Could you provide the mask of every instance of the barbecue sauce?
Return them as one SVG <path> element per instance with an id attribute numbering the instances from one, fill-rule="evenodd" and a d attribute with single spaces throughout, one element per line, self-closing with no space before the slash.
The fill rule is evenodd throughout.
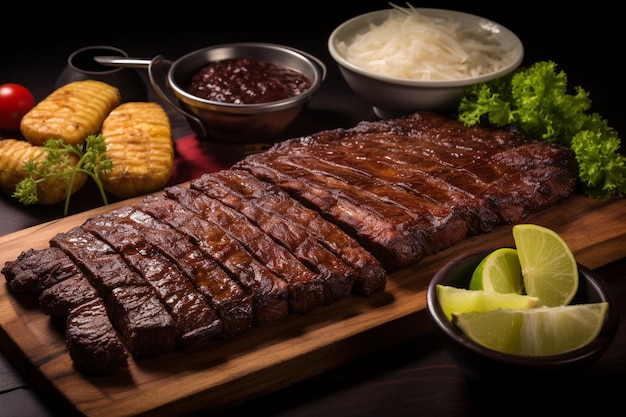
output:
<path id="1" fill-rule="evenodd" d="M 244 58 L 234 58 L 214 62 L 205 66 L 193 74 L 191 81 L 186 91 L 195 96 L 212 101 L 237 104 L 253 104 L 273 102 L 289 98 L 300 94 L 308 89 L 311 85 L 310 79 L 298 71 L 272 63 Z"/>

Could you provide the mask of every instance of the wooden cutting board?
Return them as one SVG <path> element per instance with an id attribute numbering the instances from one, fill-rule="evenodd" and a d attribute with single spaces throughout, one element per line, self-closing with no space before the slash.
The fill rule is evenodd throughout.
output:
<path id="1" fill-rule="evenodd" d="M 361 356 L 421 335 L 432 330 L 426 310 L 426 289 L 433 274 L 450 259 L 464 252 L 513 245 L 511 226 L 503 226 L 486 235 L 469 237 L 460 243 L 411 267 L 390 275 L 386 291 L 367 298 L 354 296 L 330 306 L 321 307 L 305 315 L 293 315 L 280 322 L 254 329 L 232 340 L 206 343 L 172 354 L 130 363 L 129 368 L 106 377 L 88 378 L 74 370 L 63 339 L 62 324 L 53 322 L 39 310 L 37 301 L 30 297 L 17 297 L 9 292 L 5 284 L 0 285 L 0 345 L 26 378 L 55 406 L 66 412 L 96 417 L 133 416 L 137 415 L 170 416 L 182 415 L 200 409 L 221 409 L 309 378 Z M 592 269 L 626 257 L 626 199 L 594 200 L 581 195 L 575 195 L 562 203 L 527 218 L 524 222 L 540 224 L 552 228 L 567 241 L 579 262 Z M 25 249 L 48 247 L 48 240 L 55 234 L 82 223 L 86 218 L 135 201 L 130 200 L 29 228 L 0 238 L 0 263 L 14 259 Z"/>

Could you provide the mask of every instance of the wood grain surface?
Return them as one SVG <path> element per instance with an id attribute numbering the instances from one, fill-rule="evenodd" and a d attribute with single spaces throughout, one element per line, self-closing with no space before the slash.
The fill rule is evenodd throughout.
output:
<path id="1" fill-rule="evenodd" d="M 367 298 L 354 296 L 303 315 L 292 315 L 279 322 L 254 329 L 232 340 L 209 342 L 156 358 L 131 361 L 128 368 L 106 377 L 85 377 L 74 370 L 63 339 L 63 324 L 54 322 L 40 311 L 36 298 L 11 294 L 4 282 L 0 286 L 0 344 L 7 355 L 44 397 L 70 414 L 98 417 L 134 416 L 138 415 L 165 416 L 183 415 L 196 410 L 222 409 L 285 387 L 391 345 L 417 337 L 432 330 L 426 310 L 426 289 L 433 274 L 450 259 L 464 252 L 513 245 L 510 225 L 500 227 L 489 234 L 469 237 L 455 246 L 423 260 L 416 265 L 391 274 L 385 291 Z M 540 224 L 552 228 L 566 240 L 580 263 L 594 269 L 626 256 L 626 199 L 594 200 L 581 195 L 574 195 L 564 202 L 527 218 L 524 222 Z M 86 218 L 134 202 L 129 200 L 29 228 L 0 238 L 0 263 L 14 259 L 25 249 L 48 247 L 48 240 L 55 234 L 82 223 Z"/>

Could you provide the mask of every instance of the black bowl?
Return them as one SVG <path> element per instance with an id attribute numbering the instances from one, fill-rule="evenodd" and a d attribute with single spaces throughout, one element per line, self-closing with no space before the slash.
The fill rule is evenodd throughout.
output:
<path id="1" fill-rule="evenodd" d="M 492 350 L 475 343 L 447 319 L 437 299 L 436 286 L 440 284 L 462 288 L 468 288 L 472 273 L 479 263 L 492 250 L 487 250 L 462 255 L 451 261 L 438 271 L 430 282 L 427 294 L 428 312 L 438 333 L 441 337 L 444 347 L 463 372 L 471 378 L 480 381 L 522 381 L 529 380 L 547 382 L 579 375 L 600 358 L 614 338 L 619 324 L 619 314 L 614 296 L 600 277 L 589 269 L 579 264 L 579 288 L 571 304 L 591 303 L 607 301 L 609 305 L 607 316 L 599 336 L 589 344 L 573 351 L 557 355 L 538 357 L 530 357 L 508 354 Z"/>

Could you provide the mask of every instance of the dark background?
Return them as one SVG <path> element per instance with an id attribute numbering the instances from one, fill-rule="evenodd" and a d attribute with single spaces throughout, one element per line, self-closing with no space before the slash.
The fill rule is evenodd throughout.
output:
<path id="1" fill-rule="evenodd" d="M 15 20 L 18 30 L 9 30 L 5 27 L 0 35 L 0 82 L 28 82 L 40 99 L 53 88 L 53 84 L 71 52 L 84 46 L 102 44 L 116 46 L 127 51 L 129 55 L 145 58 L 160 54 L 173 61 L 179 58 L 182 51 L 188 52 L 218 43 L 244 41 L 284 42 L 285 38 L 291 39 L 290 46 L 303 49 L 316 55 L 328 65 L 330 84 L 324 88 L 334 88 L 337 70 L 327 51 L 326 44 L 328 36 L 335 27 L 345 20 L 358 14 L 390 7 L 387 1 L 363 1 L 349 2 L 320 0 L 312 2 L 244 2 L 240 1 L 210 2 L 179 1 L 162 3 L 134 3 L 131 11 L 128 2 L 106 2 L 80 3 L 65 6 L 60 1 L 37 5 L 26 1 L 24 5 L 12 3 L 10 13 L 3 12 L 4 22 Z M 487 17 L 509 28 L 518 35 L 526 47 L 525 65 L 540 60 L 552 60 L 567 73 L 570 86 L 578 85 L 591 93 L 592 109 L 607 118 L 618 131 L 623 131 L 624 87 L 620 54 L 624 49 L 621 42 L 622 18 L 615 5 L 610 6 L 608 1 L 585 2 L 582 6 L 555 7 L 544 1 L 505 1 L 497 3 L 470 1 L 422 1 L 410 3 L 416 7 L 450 8 Z M 33 73 L 39 74 L 37 85 L 33 85 Z M 403 2 L 394 3 L 405 7 Z"/>
<path id="2" fill-rule="evenodd" d="M 302 49 L 321 58 L 328 67 L 328 74 L 321 91 L 310 104 L 312 108 L 290 133 L 299 134 L 303 130 L 351 126 L 369 112 L 366 104 L 358 102 L 343 81 L 326 47 L 328 37 L 336 26 L 355 15 L 390 7 L 387 1 L 372 1 L 258 2 L 252 4 L 240 1 L 221 2 L 181 0 L 164 4 L 153 2 L 125 2 L 87 2 L 68 5 L 57 1 L 40 4 L 14 0 L 2 5 L 0 40 L 0 84 L 8 82 L 22 83 L 33 91 L 38 101 L 50 93 L 70 54 L 80 48 L 93 45 L 109 45 L 121 48 L 131 56 L 149 58 L 160 54 L 173 61 L 189 52 L 216 44 L 243 41 L 276 42 Z M 427 336 L 348 365 L 332 373 L 266 397 L 239 410 L 253 415 L 351 415 L 352 404 L 373 405 L 371 415 L 409 414 L 415 410 L 425 415 L 459 415 L 488 415 L 491 408 L 513 415 L 528 414 L 530 410 L 561 415 L 571 411 L 584 412 L 586 404 L 593 403 L 596 414 L 612 405 L 623 406 L 621 398 L 611 395 L 610 387 L 624 386 L 622 337 L 589 380 L 570 389 L 568 385 L 537 396 L 505 386 L 495 393 L 465 380 L 434 338 Z M 449 8 L 487 17 L 514 31 L 525 45 L 525 66 L 541 60 L 552 60 L 567 73 L 570 87 L 580 86 L 591 93 L 592 110 L 601 114 L 623 137 L 625 101 L 622 62 L 623 15 L 606 1 L 584 3 L 584 7 L 556 7 L 547 2 L 509 1 L 487 6 L 486 2 L 468 1 L 413 2 L 414 7 Z M 10 197 L 1 196 L 2 218 L 13 230 L 61 217 L 62 207 L 23 207 Z M 38 409 L 32 391 L 19 389 L 2 395 L 18 398 L 13 404 L 21 410 Z M 623 295 L 621 260 L 617 267 L 602 268 L 601 275 L 611 279 L 617 295 Z M 72 200 L 73 211 L 85 210 L 101 203 L 96 191 L 92 189 L 93 202 L 87 198 Z M 176 120 L 177 138 L 190 131 L 184 121 Z M 2 402 L 1 416 L 8 405 Z"/>
<path id="3" fill-rule="evenodd" d="M 168 4 L 138 3 L 108 1 L 66 6 L 59 2 L 39 4 L 11 2 L 9 14 L 3 11 L 4 23 L 15 19 L 16 29 L 10 30 L 6 26 L 0 33 L 0 83 L 13 82 L 23 84 L 31 90 L 38 102 L 54 90 L 56 81 L 63 70 L 71 53 L 86 46 L 109 45 L 125 50 L 130 57 L 151 58 L 159 54 L 173 61 L 193 51 L 218 44 L 236 42 L 266 42 L 279 43 L 301 49 L 320 58 L 328 68 L 326 79 L 304 114 L 275 140 L 300 136 L 328 129 L 353 126 L 361 120 L 376 118 L 369 106 L 353 94 L 341 76 L 327 49 L 328 36 L 339 24 L 357 15 L 390 7 L 389 2 L 367 0 L 354 2 L 321 0 L 313 2 L 247 2 L 235 1 L 219 2 L 179 0 Z M 568 75 L 568 85 L 572 92 L 577 85 L 589 93 L 592 103 L 591 111 L 598 113 L 623 137 L 626 130 L 624 123 L 624 86 L 621 63 L 623 22 L 620 13 L 605 0 L 597 1 L 584 7 L 546 7 L 548 3 L 530 0 L 525 2 L 508 1 L 485 6 L 485 2 L 467 1 L 423 1 L 412 6 L 452 9 L 485 17 L 503 25 L 517 34 L 525 46 L 524 66 L 538 61 L 551 60 Z M 146 80 L 150 99 L 161 103 L 169 111 L 174 139 L 185 137 L 192 132 L 183 116 L 159 98 Z M 62 213 L 55 207 L 51 211 L 32 206 L 38 222 L 58 217 Z M 70 214 L 87 209 L 101 201 L 87 198 L 72 203 Z M 14 205 L 16 209 L 24 210 L 16 201 L 6 198 L 0 202 Z M 0 138 L 19 136 L 19 132 L 0 132 Z M 147 69 L 137 69 L 140 75 L 147 80 Z M 400 7 L 407 4 L 396 2 Z"/>

